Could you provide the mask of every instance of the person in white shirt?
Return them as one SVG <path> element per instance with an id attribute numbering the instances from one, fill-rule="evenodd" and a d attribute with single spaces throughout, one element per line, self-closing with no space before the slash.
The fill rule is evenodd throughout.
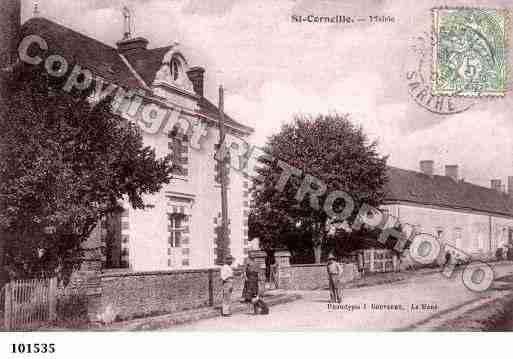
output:
<path id="1" fill-rule="evenodd" d="M 222 313 L 223 316 L 231 316 L 231 297 L 233 289 L 233 270 L 231 266 L 233 262 L 234 258 L 232 256 L 228 256 L 225 260 L 224 264 L 221 268 L 220 274 L 222 282 L 223 290 Z"/>

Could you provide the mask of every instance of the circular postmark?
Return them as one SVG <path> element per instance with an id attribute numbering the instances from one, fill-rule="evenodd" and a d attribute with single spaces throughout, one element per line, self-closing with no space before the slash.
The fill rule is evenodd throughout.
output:
<path id="1" fill-rule="evenodd" d="M 432 90 L 431 71 L 431 46 L 432 40 L 430 34 L 423 34 L 414 39 L 414 43 L 409 50 L 407 67 L 405 76 L 407 81 L 409 96 L 415 103 L 430 112 L 440 115 L 449 115 L 461 113 L 471 108 L 475 103 L 475 99 L 466 97 L 458 97 L 446 95 L 435 95 Z"/>

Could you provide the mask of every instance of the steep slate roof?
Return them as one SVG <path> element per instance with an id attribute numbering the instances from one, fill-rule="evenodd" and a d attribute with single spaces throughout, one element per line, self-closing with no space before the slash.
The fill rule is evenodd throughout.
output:
<path id="1" fill-rule="evenodd" d="M 392 167 L 388 167 L 387 173 L 388 177 L 386 201 L 391 202 L 404 201 L 427 205 L 431 205 L 454 208 L 470 209 L 478 211 L 500 214 L 513 217 L 513 199 L 508 195 L 497 191 L 493 189 L 480 186 L 462 181 L 457 182 L 446 176 L 435 175 L 431 177 L 423 173 Z"/>
<path id="2" fill-rule="evenodd" d="M 205 98 L 200 98 L 199 103 L 200 113 L 216 120 L 219 120 L 219 111 L 218 107 L 211 102 Z M 253 129 L 236 121 L 229 116 L 225 114 L 225 123 L 234 126 L 239 127 L 249 132 L 253 132 Z"/>
<path id="3" fill-rule="evenodd" d="M 49 49 L 48 54 L 57 54 L 62 56 L 71 64 L 80 64 L 83 68 L 87 68 L 108 81 L 129 88 L 140 87 L 140 83 L 119 55 L 117 49 L 66 27 L 44 18 L 32 18 L 23 24 L 21 33 L 23 37 L 34 34 L 40 36 L 48 43 Z M 167 46 L 139 52 L 126 57 L 132 67 L 148 86 L 152 84 L 158 71 L 162 64 L 162 59 L 172 46 Z M 209 117 L 218 120 L 218 108 L 206 98 L 200 98 L 199 103 L 199 113 Z M 253 129 L 238 122 L 226 115 L 225 120 L 227 125 L 241 128 L 251 133 Z"/>
<path id="4" fill-rule="evenodd" d="M 138 73 L 148 86 L 151 86 L 155 78 L 156 74 L 162 65 L 162 60 L 164 56 L 173 46 L 160 47 L 162 48 L 149 49 L 145 51 L 142 51 L 131 54 L 127 54 L 126 58 L 130 63 L 136 72 Z"/>
<path id="5" fill-rule="evenodd" d="M 88 37 L 61 25 L 43 18 L 33 18 L 24 23 L 21 32 L 23 37 L 33 34 L 41 37 L 48 43 L 49 49 L 46 54 L 57 54 L 64 57 L 70 64 L 80 64 L 82 67 L 87 68 L 108 81 L 126 87 L 138 87 L 139 83 L 130 70 L 121 59 L 116 49 L 92 38 Z"/>
<path id="6" fill-rule="evenodd" d="M 127 55 L 127 59 L 130 63 L 135 71 L 138 73 L 149 87 L 155 79 L 156 74 L 162 65 L 162 60 L 164 56 L 173 46 L 165 46 L 167 47 L 156 48 Z M 217 120 L 219 119 L 219 108 L 207 99 L 203 97 L 198 101 L 199 108 L 199 112 L 204 115 Z M 225 122 L 229 125 L 241 128 L 252 133 L 253 129 L 238 122 L 229 116 L 225 114 Z"/>

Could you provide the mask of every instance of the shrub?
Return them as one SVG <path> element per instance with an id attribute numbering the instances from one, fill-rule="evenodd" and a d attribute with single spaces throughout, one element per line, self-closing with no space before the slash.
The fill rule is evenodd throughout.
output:
<path id="1" fill-rule="evenodd" d="M 496 249 L 495 255 L 497 260 L 502 260 L 503 258 L 503 248 L 500 247 Z"/>
<path id="2" fill-rule="evenodd" d="M 102 323 L 105 324 L 110 324 L 114 322 L 115 321 L 120 319 L 118 311 L 112 304 L 109 304 L 103 311 L 103 312 L 99 314 L 97 319 Z"/>
<path id="3" fill-rule="evenodd" d="M 56 308 L 57 319 L 55 324 L 60 327 L 79 327 L 89 322 L 88 313 L 87 298 L 83 295 L 76 293 L 58 297 Z"/>

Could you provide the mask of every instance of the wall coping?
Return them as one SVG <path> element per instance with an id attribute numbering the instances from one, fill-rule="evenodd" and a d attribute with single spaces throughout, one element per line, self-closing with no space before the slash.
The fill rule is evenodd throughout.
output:
<path id="1" fill-rule="evenodd" d="M 210 268 L 184 269 L 163 270 L 151 271 L 122 271 L 104 272 L 99 275 L 102 278 L 129 277 L 134 276 L 154 276 L 158 275 L 160 276 L 180 274 L 189 273 L 207 273 L 211 271 L 214 272 L 220 272 L 220 267 L 212 267 Z M 241 275 L 244 269 L 235 267 L 237 268 L 233 268 L 234 275 Z"/>
<path id="2" fill-rule="evenodd" d="M 327 263 L 315 263 L 311 264 L 292 264 L 289 266 L 290 268 L 313 267 L 323 267 L 327 265 Z"/>
<path id="3" fill-rule="evenodd" d="M 203 273 L 211 271 L 215 272 L 216 271 L 220 271 L 220 267 L 213 267 L 211 268 L 189 269 L 160 270 L 154 271 L 132 271 L 114 272 L 108 273 L 110 272 L 104 272 L 99 275 L 103 278 L 116 277 L 121 277 L 140 276 L 171 275 L 186 273 Z"/>
<path id="4" fill-rule="evenodd" d="M 280 268 L 290 268 L 317 267 L 323 267 L 327 266 L 328 263 L 326 261 L 325 263 L 321 263 L 305 264 L 296 264 L 285 267 L 283 266 Z M 339 264 L 344 265 L 352 264 L 356 264 L 357 263 L 349 262 L 350 263 L 344 262 L 338 262 Z"/>

